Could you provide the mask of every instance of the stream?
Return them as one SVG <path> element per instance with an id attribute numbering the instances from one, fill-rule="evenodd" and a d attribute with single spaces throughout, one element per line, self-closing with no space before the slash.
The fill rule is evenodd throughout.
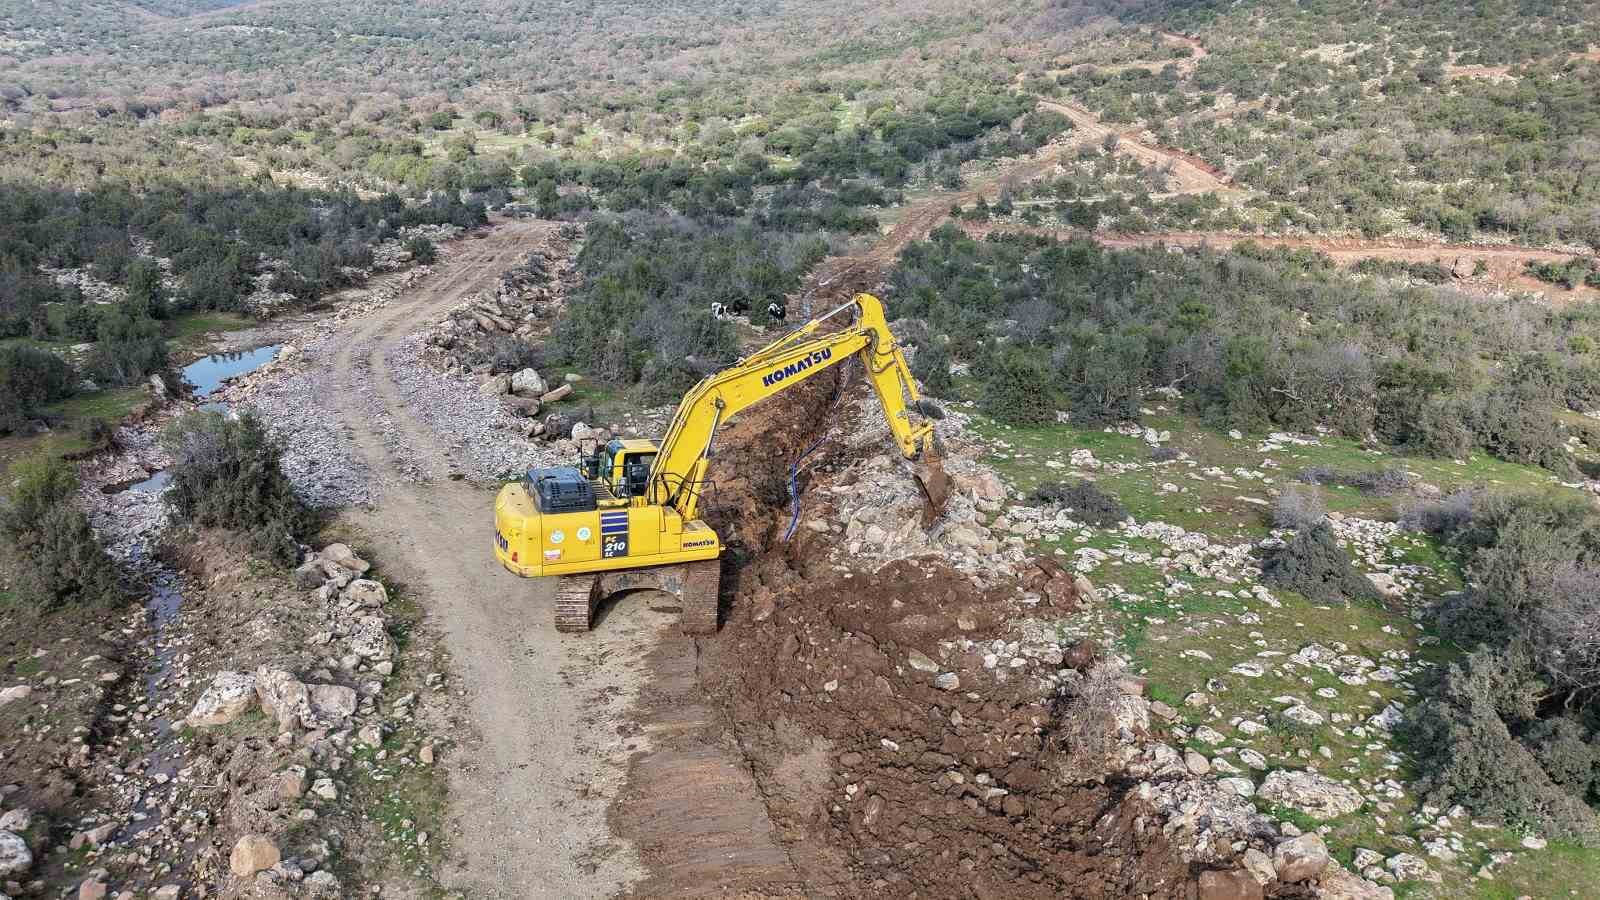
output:
<path id="1" fill-rule="evenodd" d="M 150 595 L 146 605 L 151 631 L 144 645 L 150 652 L 149 669 L 143 685 L 143 700 L 151 708 L 151 748 L 143 758 L 142 773 L 157 778 L 157 784 L 135 802 L 132 819 L 120 830 L 119 840 L 129 840 L 162 822 L 162 805 L 171 794 L 176 776 L 185 763 L 185 747 L 173 734 L 175 722 L 170 715 L 158 714 L 160 694 L 174 676 L 174 660 L 177 653 L 170 631 L 184 608 L 180 579 L 172 569 L 154 559 L 148 538 L 141 538 L 129 557 L 130 565 L 148 574 Z M 183 380 L 194 387 L 196 398 L 204 401 L 230 379 L 255 371 L 276 358 L 281 345 L 272 345 L 245 352 L 209 355 L 182 369 Z M 158 494 L 172 482 L 169 470 L 158 470 L 144 480 L 123 487 L 125 491 Z M 224 413 L 228 411 L 227 403 L 201 403 L 200 409 Z"/>

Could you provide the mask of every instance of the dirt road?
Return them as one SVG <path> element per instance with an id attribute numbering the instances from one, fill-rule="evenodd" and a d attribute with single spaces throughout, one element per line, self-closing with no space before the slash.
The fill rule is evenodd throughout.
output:
<path id="1" fill-rule="evenodd" d="M 341 419 L 377 483 L 377 510 L 347 514 L 366 535 L 389 576 L 420 598 L 452 659 L 460 710 L 476 733 L 449 736 L 462 744 L 447 760 L 461 870 L 443 873 L 443 881 L 476 897 L 609 897 L 639 873 L 637 859 L 612 841 L 604 821 L 605 807 L 619 786 L 630 743 L 619 736 L 616 725 L 638 688 L 644 640 L 657 626 L 643 607 L 612 617 L 605 632 L 575 644 L 552 629 L 548 584 L 517 579 L 499 568 L 492 555 L 491 491 L 454 479 L 453 450 L 405 407 L 385 359 L 399 340 L 474 292 L 490 288 L 550 223 L 511 222 L 499 225 L 484 239 L 458 242 L 432 276 L 376 313 L 356 321 L 326 377 Z"/>
<path id="2" fill-rule="evenodd" d="M 1573 299 L 1597 293 L 1584 286 L 1570 292 L 1560 285 L 1539 281 L 1526 274 L 1524 264 L 1528 261 L 1567 263 L 1577 258 L 1574 254 L 1514 246 L 1436 244 L 1422 241 L 1370 241 L 1347 238 L 1280 237 L 1229 232 L 1154 232 L 1141 234 L 1087 233 L 1073 229 L 1054 229 L 1006 223 L 963 223 L 964 230 L 977 238 L 995 232 L 1028 233 L 1044 235 L 1063 240 L 1090 236 L 1099 244 L 1112 249 L 1155 246 L 1207 247 L 1223 251 L 1247 240 L 1258 245 L 1313 250 L 1329 257 L 1336 265 L 1349 266 L 1368 259 L 1413 263 L 1436 263 L 1449 268 L 1461 261 L 1472 264 L 1474 272 L 1480 262 L 1485 270 L 1454 283 L 1460 288 L 1495 287 L 1518 291 L 1538 292 L 1562 299 Z"/>
<path id="3" fill-rule="evenodd" d="M 1080 142 L 1101 142 L 1115 134 L 1117 141 L 1114 152 L 1134 158 L 1145 164 L 1167 172 L 1170 180 L 1168 193 L 1181 194 L 1215 193 L 1224 194 L 1238 191 L 1227 182 L 1224 175 L 1196 158 L 1177 150 L 1155 146 L 1141 141 L 1130 132 L 1122 132 L 1101 123 L 1097 115 L 1077 105 L 1052 101 L 1040 101 L 1040 107 L 1066 115 L 1075 124 L 1071 137 Z"/>

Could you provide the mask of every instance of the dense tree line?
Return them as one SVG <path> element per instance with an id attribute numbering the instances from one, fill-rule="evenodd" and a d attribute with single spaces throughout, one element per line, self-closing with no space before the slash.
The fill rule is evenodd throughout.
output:
<path id="1" fill-rule="evenodd" d="M 1267 250 L 1243 244 L 1233 252 L 1145 250 L 1107 251 L 1085 241 L 1062 242 L 1029 235 L 993 235 L 979 242 L 949 225 L 905 251 L 891 279 L 894 315 L 925 319 L 950 358 L 971 364 L 985 404 L 993 414 L 1017 422 L 1048 422 L 1062 408 L 1078 423 L 1097 424 L 1137 418 L 1145 395 L 1154 388 L 1177 388 L 1189 408 L 1229 427 L 1250 423 L 1302 429 L 1324 424 L 1361 440 L 1370 437 L 1422 453 L 1459 457 L 1477 447 L 1504 459 L 1573 472 L 1555 411 L 1600 407 L 1600 359 L 1593 355 L 1600 329 L 1596 311 L 1586 305 L 1559 309 L 1475 298 L 1451 290 L 1343 277 L 1326 258 L 1307 251 Z"/>
<path id="2" fill-rule="evenodd" d="M 830 252 L 827 240 L 816 234 L 766 230 L 744 220 L 706 220 L 633 213 L 624 216 L 600 218 L 591 224 L 577 264 L 583 282 L 570 299 L 554 343 L 555 351 L 607 379 L 628 386 L 641 383 L 655 396 L 675 397 L 709 371 L 732 360 L 739 346 L 730 323 L 714 314 L 713 303 L 733 313 L 746 313 L 755 322 L 771 322 L 767 309 L 797 288 L 804 274 Z"/>
<path id="3" fill-rule="evenodd" d="M 324 194 L 288 189 L 243 187 L 217 188 L 166 184 L 140 191 L 107 182 L 87 191 L 71 193 L 31 183 L 10 183 L 0 190 L 0 337 L 35 332 L 35 337 L 83 338 L 50 323 L 45 307 L 53 302 L 76 306 L 80 299 L 39 274 L 38 267 L 85 268 L 102 281 L 129 289 L 128 312 L 136 318 L 161 318 L 167 310 L 243 310 L 256 278 L 274 260 L 274 287 L 305 299 L 349 282 L 350 270 L 370 266 L 372 246 L 410 224 L 449 223 L 470 227 L 485 222 L 484 210 L 447 195 L 413 206 L 392 195 L 368 201 L 348 194 Z M 162 274 L 149 259 L 153 256 L 169 259 L 176 289 L 167 297 Z"/>

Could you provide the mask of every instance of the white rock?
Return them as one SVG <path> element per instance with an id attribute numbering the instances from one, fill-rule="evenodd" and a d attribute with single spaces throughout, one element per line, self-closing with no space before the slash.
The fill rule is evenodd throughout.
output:
<path id="1" fill-rule="evenodd" d="M 228 724 L 246 712 L 256 700 L 254 675 L 225 671 L 217 673 L 212 683 L 197 701 L 185 720 L 192 727 L 207 727 Z"/>
<path id="2" fill-rule="evenodd" d="M 385 620 L 376 616 L 364 616 L 353 629 L 349 637 L 350 651 L 365 659 L 388 659 L 393 655 L 394 649 L 386 629 Z"/>
<path id="3" fill-rule="evenodd" d="M 354 689 L 340 685 L 328 684 L 307 684 L 312 713 L 322 722 L 331 725 L 336 725 L 354 714 L 357 708 L 357 695 Z"/>
<path id="4" fill-rule="evenodd" d="M 523 396 L 542 396 L 548 389 L 546 382 L 534 369 L 528 368 L 519 371 L 512 375 L 509 387 L 511 393 Z"/>
<path id="5" fill-rule="evenodd" d="M 310 711 L 308 688 L 288 671 L 271 669 L 265 666 L 257 670 L 255 690 L 264 712 L 276 720 L 281 730 L 287 731 L 299 726 Z"/>
<path id="6" fill-rule="evenodd" d="M 1290 883 L 1310 880 L 1320 874 L 1328 865 L 1330 858 L 1327 848 L 1322 838 L 1314 833 L 1307 833 L 1278 844 L 1274 849 L 1272 862 L 1280 879 Z"/>
<path id="7" fill-rule="evenodd" d="M 1267 775 L 1258 792 L 1263 799 L 1298 809 L 1316 819 L 1329 819 L 1359 810 L 1363 802 L 1359 792 L 1315 772 L 1276 770 Z"/>
<path id="8" fill-rule="evenodd" d="M 0 831 L 0 876 L 17 876 L 27 872 L 33 864 L 33 856 L 26 843 L 20 836 L 9 831 Z"/>
<path id="9" fill-rule="evenodd" d="M 381 607 L 389 601 L 386 589 L 383 584 L 377 581 L 368 579 L 357 579 L 350 582 L 343 590 L 343 596 L 346 600 L 361 606 L 371 608 Z"/>

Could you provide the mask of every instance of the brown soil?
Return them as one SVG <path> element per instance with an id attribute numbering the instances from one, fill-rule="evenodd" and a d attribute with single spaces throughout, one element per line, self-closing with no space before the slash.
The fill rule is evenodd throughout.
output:
<path id="1" fill-rule="evenodd" d="M 977 591 L 964 576 L 931 562 L 899 562 L 871 576 L 827 576 L 808 560 L 827 551 L 804 541 L 790 551 L 763 557 L 735 600 L 734 615 L 719 638 L 705 643 L 702 682 L 724 708 L 760 785 L 777 830 L 793 843 L 795 862 L 813 892 L 854 897 L 881 890 L 926 896 L 1049 897 L 1188 896 L 1189 870 L 1161 840 L 1159 830 L 1143 835 L 1133 822 L 1142 811 L 1125 797 L 1127 786 L 1079 783 L 1064 766 L 1063 746 L 1051 735 L 1059 719 L 1045 692 L 1029 679 L 995 683 L 974 653 L 957 663 L 961 692 L 944 692 L 902 661 L 912 648 L 937 659 L 941 639 L 1000 637 L 1011 590 Z M 963 634 L 957 618 L 974 627 Z"/>

